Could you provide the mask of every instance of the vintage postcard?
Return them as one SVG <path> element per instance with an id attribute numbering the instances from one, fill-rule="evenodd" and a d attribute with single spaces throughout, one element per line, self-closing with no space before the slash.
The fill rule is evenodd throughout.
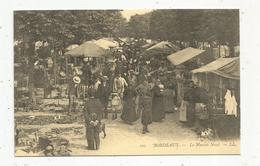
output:
<path id="1" fill-rule="evenodd" d="M 13 12 L 14 18 L 14 82 L 15 156 L 95 156 L 118 155 L 137 155 L 228 154 L 240 154 L 240 58 L 239 9 L 155 9 L 131 10 L 17 10 Z"/>

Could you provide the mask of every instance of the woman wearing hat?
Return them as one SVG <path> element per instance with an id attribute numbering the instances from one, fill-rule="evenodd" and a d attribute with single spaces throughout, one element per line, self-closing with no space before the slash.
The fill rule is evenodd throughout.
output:
<path id="1" fill-rule="evenodd" d="M 152 90 L 153 94 L 152 103 L 152 118 L 154 122 L 158 122 L 162 121 L 162 118 L 163 120 L 165 114 L 164 113 L 163 95 L 162 93 L 163 87 L 159 79 L 157 81 L 156 79 L 155 85 Z"/>

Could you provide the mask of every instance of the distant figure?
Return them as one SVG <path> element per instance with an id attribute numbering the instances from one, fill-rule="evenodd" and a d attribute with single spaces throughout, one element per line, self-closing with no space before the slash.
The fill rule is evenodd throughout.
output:
<path id="1" fill-rule="evenodd" d="M 69 85 L 69 113 L 71 113 L 73 109 L 74 112 L 75 110 L 75 101 L 77 97 L 78 91 L 77 93 L 79 82 L 80 84 L 81 79 L 77 76 L 75 76 Z"/>
<path id="2" fill-rule="evenodd" d="M 91 78 L 91 67 L 89 62 L 88 62 L 85 64 L 84 65 L 82 69 L 83 72 L 82 77 L 83 75 L 83 80 L 82 81 L 84 85 L 88 86 L 89 84 L 89 82 Z"/>

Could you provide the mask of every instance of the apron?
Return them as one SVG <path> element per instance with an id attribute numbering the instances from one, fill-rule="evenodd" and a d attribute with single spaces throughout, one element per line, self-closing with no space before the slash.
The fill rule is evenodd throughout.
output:
<path id="1" fill-rule="evenodd" d="M 179 111 L 179 121 L 183 122 L 187 122 L 187 108 L 188 102 L 183 100 L 182 99 L 181 105 Z"/>

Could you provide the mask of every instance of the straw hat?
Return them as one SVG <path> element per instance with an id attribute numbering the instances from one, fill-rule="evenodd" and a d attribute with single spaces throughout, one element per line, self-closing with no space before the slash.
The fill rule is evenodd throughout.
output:
<path id="1" fill-rule="evenodd" d="M 77 84 L 79 84 L 81 81 L 80 77 L 76 76 L 74 77 L 73 78 L 73 82 Z"/>

